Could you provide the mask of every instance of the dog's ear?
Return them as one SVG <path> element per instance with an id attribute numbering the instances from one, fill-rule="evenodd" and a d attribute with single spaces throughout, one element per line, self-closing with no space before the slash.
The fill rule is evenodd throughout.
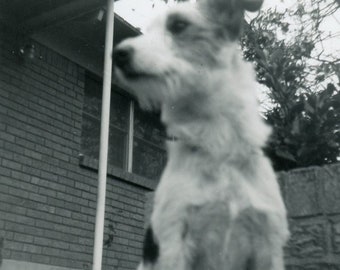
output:
<path id="1" fill-rule="evenodd" d="M 243 8 L 248 11 L 254 12 L 260 9 L 262 5 L 263 1 L 264 0 L 241 0 Z"/>
<path id="2" fill-rule="evenodd" d="M 197 0 L 199 7 L 209 20 L 211 22 L 216 25 L 218 32 L 219 36 L 224 37 L 231 39 L 235 39 L 239 37 L 244 18 L 244 11 L 251 11 L 253 12 L 259 10 L 264 0 Z"/>

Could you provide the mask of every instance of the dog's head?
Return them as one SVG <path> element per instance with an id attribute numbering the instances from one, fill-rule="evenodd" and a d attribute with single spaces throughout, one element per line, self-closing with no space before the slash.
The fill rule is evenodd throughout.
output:
<path id="1" fill-rule="evenodd" d="M 159 108 L 162 104 L 173 103 L 189 94 L 193 94 L 193 91 L 213 69 L 220 69 L 226 62 L 219 52 L 229 46 L 232 52 L 237 45 L 236 41 L 240 33 L 244 11 L 255 11 L 260 8 L 263 0 L 199 0 L 196 4 L 185 2 L 177 5 L 168 10 L 153 21 L 146 34 L 135 38 L 127 39 L 117 46 L 113 54 L 116 78 L 136 95 L 142 107 L 147 108 Z"/>

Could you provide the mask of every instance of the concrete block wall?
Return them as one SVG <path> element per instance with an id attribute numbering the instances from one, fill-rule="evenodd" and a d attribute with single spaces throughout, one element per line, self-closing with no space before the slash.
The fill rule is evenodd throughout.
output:
<path id="1" fill-rule="evenodd" d="M 294 170 L 289 172 L 279 174 L 280 178 L 280 183 L 288 211 L 290 224 L 291 238 L 286 248 L 286 256 L 287 270 L 340 270 L 340 164 L 333 165 Z"/>
<path id="2" fill-rule="evenodd" d="M 0 217 L 0 238 L 3 242 L 2 254 L 4 267 L 8 269 L 19 269 L 19 262 L 25 262 L 22 269 L 53 269 L 47 266 L 58 266 L 62 269 L 91 269 L 97 186 L 97 172 L 91 168 L 82 165 L 79 160 L 81 133 L 85 70 L 62 56 L 43 46 L 35 43 L 36 57 L 33 61 L 22 61 L 18 56 L 18 43 L 24 45 L 28 40 L 15 40 L 0 32 Z M 143 233 L 145 193 L 151 188 L 126 181 L 120 177 L 110 175 L 108 180 L 106 238 L 111 234 L 114 239 L 114 244 L 104 250 L 103 268 L 124 270 L 135 269 L 141 253 Z"/>

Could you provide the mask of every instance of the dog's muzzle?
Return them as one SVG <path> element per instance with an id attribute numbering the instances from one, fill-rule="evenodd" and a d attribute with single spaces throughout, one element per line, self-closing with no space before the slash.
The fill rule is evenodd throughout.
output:
<path id="1" fill-rule="evenodd" d="M 123 48 L 117 47 L 113 52 L 113 60 L 116 66 L 123 70 L 124 70 L 125 67 L 130 64 L 133 54 L 133 48 L 129 47 L 121 47 Z"/>
<path id="2" fill-rule="evenodd" d="M 113 61 L 116 67 L 122 71 L 126 77 L 133 77 L 137 75 L 136 71 L 133 69 L 132 65 L 132 61 L 134 52 L 133 48 L 129 47 L 117 47 L 113 52 Z"/>

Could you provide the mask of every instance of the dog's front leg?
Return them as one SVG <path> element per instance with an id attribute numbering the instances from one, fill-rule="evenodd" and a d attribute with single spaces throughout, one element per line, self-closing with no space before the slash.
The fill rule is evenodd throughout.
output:
<path id="1" fill-rule="evenodd" d="M 186 227 L 182 224 L 176 223 L 156 235 L 151 225 L 147 230 L 144 241 L 143 254 L 143 259 L 137 269 L 138 270 L 186 270 L 190 269 L 190 263 L 193 250 L 193 246 L 190 240 L 186 235 Z"/>

